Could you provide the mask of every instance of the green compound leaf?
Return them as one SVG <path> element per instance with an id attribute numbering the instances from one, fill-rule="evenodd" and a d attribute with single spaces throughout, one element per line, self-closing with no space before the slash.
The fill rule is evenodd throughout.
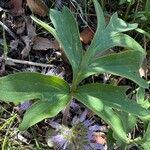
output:
<path id="1" fill-rule="evenodd" d="M 68 94 L 70 88 L 67 82 L 60 78 L 55 76 L 48 76 L 37 73 L 18 73 L 10 75 L 0 78 L 0 100 L 17 103 L 20 102 L 33 99 L 39 99 L 43 101 L 53 101 L 53 99 L 57 99 L 57 95 Z"/>
<path id="2" fill-rule="evenodd" d="M 129 141 L 129 139 L 127 137 L 128 129 L 133 127 L 135 125 L 136 119 L 129 125 L 131 125 L 127 130 L 123 125 L 123 123 L 120 117 L 117 113 L 118 110 L 123 111 L 141 118 L 142 119 L 149 120 L 150 118 L 150 111 L 149 111 L 145 109 L 135 102 L 132 101 L 126 98 L 125 91 L 128 89 L 125 87 L 118 87 L 110 85 L 96 83 L 94 84 L 89 84 L 78 87 L 78 88 L 74 94 L 74 97 L 90 109 L 94 112 L 110 125 L 117 137 L 119 137 L 123 142 L 128 143 Z M 117 109 L 115 113 L 114 109 Z"/>
<path id="3" fill-rule="evenodd" d="M 79 67 L 83 54 L 82 45 L 80 41 L 78 27 L 76 22 L 72 14 L 68 8 L 64 7 L 62 11 L 63 12 L 60 12 L 56 10 L 51 10 L 50 13 L 50 17 L 53 23 L 59 39 L 59 41 L 69 61 L 72 66 L 74 77 L 75 77 L 78 71 Z"/>
<path id="4" fill-rule="evenodd" d="M 90 96 L 87 93 L 86 96 L 78 93 L 76 93 L 75 98 L 77 99 L 86 106 L 94 112 L 105 121 L 110 125 L 114 132 L 120 139 L 126 143 L 129 143 L 129 139 L 127 137 L 127 133 L 126 133 L 121 120 L 117 114 L 112 110 L 112 108 L 105 105 L 104 104 L 102 101 L 97 98 L 94 98 Z M 108 92 L 107 95 L 109 95 Z"/>
<path id="5" fill-rule="evenodd" d="M 85 53 L 81 64 L 81 67 L 78 79 L 77 81 L 79 82 L 85 78 L 91 75 L 101 73 L 108 73 L 125 77 L 133 81 L 143 88 L 148 88 L 148 84 L 141 78 L 139 73 L 139 69 L 141 66 L 146 54 L 144 50 L 134 39 L 127 35 L 122 33 L 123 32 L 129 31 L 137 28 L 137 24 L 129 24 L 124 21 L 118 17 L 117 13 L 114 14 L 111 18 L 107 26 L 105 26 L 104 20 L 102 16 L 103 16 L 103 14 L 99 15 L 98 12 L 102 12 L 100 5 L 96 2 L 98 1 L 94 0 L 95 7 L 97 14 L 98 18 L 98 25 L 96 33 L 91 44 Z M 124 47 L 130 50 L 127 51 L 122 53 L 120 53 L 108 55 L 107 51 L 111 48 L 116 47 L 114 46 Z M 102 22 L 102 25 L 99 23 Z"/>
<path id="6" fill-rule="evenodd" d="M 102 30 L 98 29 L 100 28 L 99 22 L 96 32 L 96 33 L 93 39 L 91 44 L 88 49 L 86 55 L 87 55 L 88 63 L 90 64 L 93 59 L 96 55 L 100 55 L 103 52 L 109 49 L 110 48 L 117 46 L 129 48 L 134 50 L 138 50 L 143 52 L 145 57 L 145 53 L 143 49 L 134 39 L 127 35 L 120 32 L 122 32 L 129 31 L 137 28 L 137 24 L 128 24 L 118 17 L 117 13 L 115 13 L 111 18 L 109 24 L 105 27 L 106 28 Z"/>
<path id="7" fill-rule="evenodd" d="M 126 97 L 125 93 L 127 89 L 126 87 L 120 87 L 109 85 L 94 83 L 96 84 L 89 84 L 78 87 L 77 91 L 75 93 L 74 97 L 80 101 L 88 107 L 95 112 L 99 112 L 100 113 L 103 109 L 104 106 L 108 106 L 109 107 L 118 109 L 134 115 L 143 119 L 150 119 L 150 111 L 145 109 L 135 102 L 134 102 L 130 100 Z"/>
<path id="8" fill-rule="evenodd" d="M 120 76 L 122 76 L 131 80 L 140 85 L 141 87 L 148 88 L 149 85 L 148 85 L 146 81 L 141 78 L 138 71 L 140 67 L 143 60 L 143 55 L 141 52 L 137 51 L 126 51 L 124 52 L 119 53 L 115 54 L 112 54 L 100 57 L 94 60 L 88 67 L 84 74 L 87 76 L 97 73 L 108 73 Z"/>
<path id="9" fill-rule="evenodd" d="M 19 127 L 20 130 L 25 130 L 32 126 L 33 125 L 41 121 L 46 118 L 54 117 L 55 116 L 62 110 L 63 110 L 68 103 L 70 99 L 70 96 L 66 95 L 58 95 L 58 97 L 56 100 L 54 97 L 53 102 L 45 101 L 39 101 L 35 103 L 29 108 L 25 114 L 22 122 Z"/>
<path id="10" fill-rule="evenodd" d="M 97 28 L 98 31 L 96 32 L 99 35 L 95 35 L 94 39 L 93 39 L 92 43 L 89 48 L 89 51 L 94 50 L 95 53 L 101 53 L 106 50 L 112 47 L 117 46 L 132 48 L 132 49 L 138 44 L 135 40 L 130 37 L 123 34 L 121 32 L 129 31 L 134 29 L 137 28 L 137 24 L 128 24 L 118 17 L 117 13 L 115 13 L 111 18 L 109 23 L 106 28 L 102 31 L 99 31 L 99 29 Z M 130 42 L 131 38 L 133 42 L 134 40 L 136 44 L 135 45 L 131 45 Z M 140 47 L 137 50 L 142 48 Z M 129 42 L 129 46 L 128 44 Z M 140 46 L 139 44 L 138 46 Z"/>

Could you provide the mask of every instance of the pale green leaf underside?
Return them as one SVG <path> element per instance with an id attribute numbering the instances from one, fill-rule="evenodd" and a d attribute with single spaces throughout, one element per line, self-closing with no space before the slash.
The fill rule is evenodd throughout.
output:
<path id="1" fill-rule="evenodd" d="M 146 88 L 148 88 L 148 84 L 141 78 L 138 71 L 141 66 L 146 54 L 144 50 L 134 39 L 127 35 L 122 33 L 123 32 L 129 31 L 137 28 L 137 24 L 128 24 L 118 17 L 117 13 L 115 13 L 111 18 L 107 26 L 105 27 L 104 19 L 103 14 L 99 15 L 97 13 L 98 16 L 98 24 L 96 33 L 91 43 L 91 44 L 85 54 L 82 61 L 82 66 L 81 75 L 78 80 L 80 81 L 89 76 L 94 74 L 103 73 L 108 73 L 120 76 L 122 76 L 131 80 L 138 84 L 140 86 Z M 130 50 L 128 51 L 117 54 L 108 55 L 104 53 L 105 51 L 110 49 L 111 48 L 116 47 L 114 46 L 124 47 Z M 101 9 L 100 5 L 95 1 L 93 2 L 96 4 L 100 6 L 95 6 L 96 8 L 96 13 L 100 12 L 102 10 Z M 102 22 L 102 24 L 99 23 Z"/>
<path id="2" fill-rule="evenodd" d="M 39 99 L 48 101 L 52 101 L 54 98 L 57 99 L 57 95 L 69 94 L 69 85 L 62 79 L 58 77 L 54 76 L 48 76 L 37 73 L 17 73 L 15 74 L 10 75 L 0 78 L 0 86 L 1 84 L 0 91 L 0 100 L 12 102 L 16 102 L 15 103 L 33 99 Z"/>
<path id="3" fill-rule="evenodd" d="M 56 10 L 51 10 L 50 13 L 50 17 L 53 23 L 59 39 L 59 41 L 66 55 L 69 60 L 69 61 L 72 66 L 74 72 L 72 73 L 76 74 L 78 70 L 79 65 L 81 61 L 83 53 L 82 46 L 81 42 L 80 41 L 78 27 L 76 22 L 72 14 L 68 8 L 64 7 L 62 11 L 63 12 L 60 12 Z"/>
<path id="4" fill-rule="evenodd" d="M 143 58 L 143 53 L 142 53 L 138 51 L 126 51 L 124 52 L 107 55 L 102 57 L 100 57 L 96 59 L 90 64 L 85 72 L 85 76 L 88 76 L 97 73 L 108 73 L 120 76 L 122 76 L 131 80 L 140 85 L 141 87 L 148 88 L 148 86 L 149 86 L 145 80 L 141 78 L 138 71 L 141 65 Z"/>
<path id="5" fill-rule="evenodd" d="M 39 101 L 35 103 L 27 110 L 25 114 L 22 122 L 19 127 L 20 130 L 25 130 L 32 126 L 33 125 L 43 120 L 44 119 L 54 117 L 62 110 L 64 109 L 64 108 L 68 103 L 70 99 L 71 98 L 67 95 L 61 95 L 63 96 L 58 96 L 58 99 L 53 98 L 53 102 L 45 101 Z"/>
<path id="6" fill-rule="evenodd" d="M 75 94 L 75 98 L 79 100 L 83 103 L 88 107 L 89 107 L 93 110 L 98 111 L 96 112 L 101 112 L 102 109 L 103 111 L 103 107 L 106 106 L 114 108 L 119 109 L 128 113 L 130 113 L 139 117 L 143 119 L 150 119 L 150 111 L 149 111 L 142 107 L 138 104 L 126 98 L 125 92 L 127 88 L 123 87 L 116 87 L 116 86 L 100 84 L 96 83 L 97 84 L 89 84 L 79 87 Z"/>

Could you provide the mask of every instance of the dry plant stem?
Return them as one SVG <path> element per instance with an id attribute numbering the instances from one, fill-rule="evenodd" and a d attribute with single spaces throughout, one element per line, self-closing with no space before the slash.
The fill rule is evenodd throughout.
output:
<path id="1" fill-rule="evenodd" d="M 3 74 L 5 71 L 5 62 L 1 61 L 3 62 L 0 61 L 2 64 L 0 70 L 0 74 Z"/>
<path id="2" fill-rule="evenodd" d="M 3 53 L 4 57 L 4 60 L 6 60 L 8 51 L 8 48 L 6 38 L 5 29 L 3 27 L 3 43 L 4 55 Z"/>
<path id="3" fill-rule="evenodd" d="M 5 61 L 6 65 L 10 65 L 12 63 L 22 64 L 27 65 L 35 66 L 42 67 L 46 67 L 44 68 L 49 67 L 53 67 L 53 65 L 40 63 L 36 63 L 34 62 L 21 60 L 9 58 L 7 57 Z M 0 60 L 4 58 L 0 57 Z"/>
<path id="4" fill-rule="evenodd" d="M 4 61 L 2 62 L 2 66 L 0 72 L 2 75 L 4 71 L 5 73 L 5 61 L 7 58 L 8 48 L 6 39 L 5 30 L 3 26 L 3 45 L 4 53 L 3 51 Z"/>

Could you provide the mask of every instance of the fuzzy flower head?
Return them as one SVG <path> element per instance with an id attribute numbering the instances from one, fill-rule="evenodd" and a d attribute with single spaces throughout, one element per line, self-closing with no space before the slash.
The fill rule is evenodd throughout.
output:
<path id="1" fill-rule="evenodd" d="M 51 127 L 56 129 L 56 130 L 50 133 L 47 139 L 47 143 L 48 143 L 50 147 L 54 147 L 56 149 L 64 150 L 68 149 L 75 150 L 94 150 L 92 149 L 99 150 L 104 150 L 104 146 L 98 142 L 97 143 L 96 137 L 97 133 L 101 130 L 101 126 L 94 124 L 94 121 L 86 119 L 87 113 L 88 113 L 86 109 L 79 117 L 75 116 L 72 121 L 72 125 L 70 128 L 59 124 L 56 122 L 52 122 L 50 123 Z"/>

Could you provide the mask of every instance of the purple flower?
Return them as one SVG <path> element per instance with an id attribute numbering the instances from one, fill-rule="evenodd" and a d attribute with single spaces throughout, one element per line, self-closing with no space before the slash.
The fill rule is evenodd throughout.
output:
<path id="1" fill-rule="evenodd" d="M 70 106 L 74 111 L 78 110 L 80 108 L 79 104 L 78 104 L 73 100 L 72 99 Z"/>
<path id="2" fill-rule="evenodd" d="M 21 104 L 19 107 L 19 111 L 24 111 L 28 109 L 31 105 L 32 103 L 30 101 L 26 101 L 22 103 Z"/>
<path id="3" fill-rule="evenodd" d="M 57 149 L 62 149 L 62 150 L 66 149 L 70 149 L 74 150 L 78 149 L 87 150 L 93 150 L 91 149 L 99 150 L 103 150 L 104 148 L 104 146 L 95 141 L 95 133 L 100 131 L 101 130 L 101 126 L 93 123 L 95 122 L 91 119 L 86 119 L 88 112 L 86 109 L 79 117 L 75 116 L 72 121 L 72 125 L 70 128 L 59 124 L 56 122 L 52 122 L 50 123 L 51 127 L 55 129 L 55 132 L 54 132 L 50 135 L 49 140 L 52 144 L 53 142 L 52 146 Z"/>
<path id="4" fill-rule="evenodd" d="M 55 144 L 56 148 L 60 149 L 58 148 L 66 149 L 68 141 L 67 142 L 67 138 L 66 140 L 63 135 L 59 134 L 61 135 L 57 135 L 52 137 L 52 141 L 55 141 L 56 146 Z"/>

